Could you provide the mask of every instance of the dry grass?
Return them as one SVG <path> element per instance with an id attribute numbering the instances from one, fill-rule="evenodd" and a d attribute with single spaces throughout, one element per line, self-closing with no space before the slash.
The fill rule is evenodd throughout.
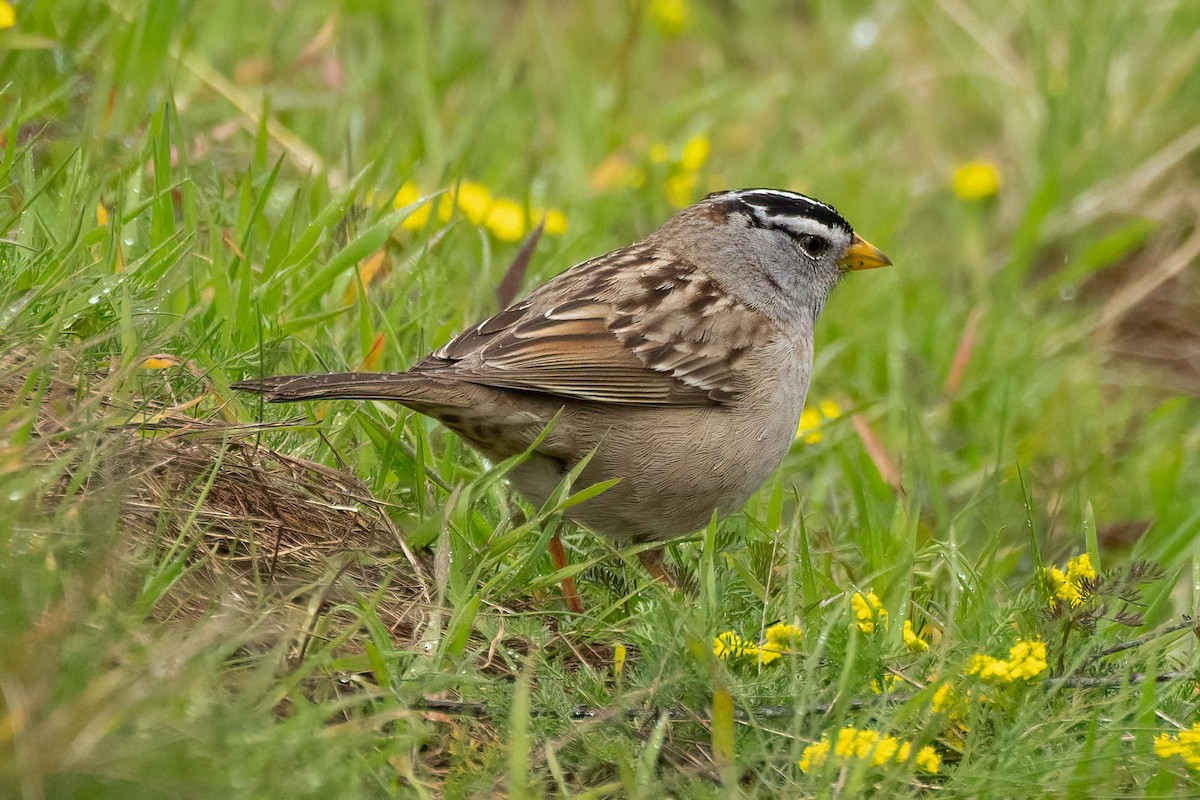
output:
<path id="1" fill-rule="evenodd" d="M 9 448 L 8 468 L 61 471 L 47 504 L 117 498 L 121 529 L 131 552 L 161 559 L 183 554 L 187 566 L 155 611 L 162 617 L 196 619 L 213 610 L 260 615 L 266 611 L 289 618 L 294 612 L 316 616 L 335 606 L 378 595 L 373 605 L 397 647 L 413 645 L 426 625 L 431 602 L 426 566 L 410 551 L 383 504 L 353 474 L 269 449 L 257 441 L 264 426 L 228 424 L 214 412 L 191 417 L 146 401 L 132 404 L 115 399 L 120 374 L 83 370 L 76 354 L 60 349 L 38 360 L 18 351 L 0 362 L 0 412 L 12 428 L 30 426 L 26 444 Z M 296 628 L 282 619 L 273 627 L 281 634 Z"/>

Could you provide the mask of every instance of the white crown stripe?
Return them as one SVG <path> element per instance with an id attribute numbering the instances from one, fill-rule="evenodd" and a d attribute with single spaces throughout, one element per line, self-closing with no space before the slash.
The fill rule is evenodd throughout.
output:
<path id="1" fill-rule="evenodd" d="M 828 212 L 837 213 L 832 206 L 803 195 L 771 190 L 754 190 L 745 194 L 740 198 L 746 203 L 760 207 L 764 207 L 764 203 L 756 203 L 755 198 L 761 196 L 769 196 L 784 199 L 822 209 Z"/>

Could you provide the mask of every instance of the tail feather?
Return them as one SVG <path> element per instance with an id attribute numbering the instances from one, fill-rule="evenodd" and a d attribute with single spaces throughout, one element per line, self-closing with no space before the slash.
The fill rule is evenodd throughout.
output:
<path id="1" fill-rule="evenodd" d="M 419 381 L 404 373 L 330 373 L 322 374 L 279 376 L 242 381 L 231 385 L 236 390 L 262 394 L 267 401 L 274 403 L 327 399 L 395 400 L 401 402 L 414 399 L 420 394 Z"/>

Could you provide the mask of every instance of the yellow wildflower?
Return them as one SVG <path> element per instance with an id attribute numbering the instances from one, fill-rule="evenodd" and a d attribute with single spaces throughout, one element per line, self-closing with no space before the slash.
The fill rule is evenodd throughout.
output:
<path id="1" fill-rule="evenodd" d="M 816 444 L 823 439 L 822 427 L 824 422 L 834 420 L 842 415 L 842 409 L 837 403 L 831 400 L 823 400 L 815 407 L 806 407 L 802 412 L 795 438 L 801 439 L 807 444 Z"/>
<path id="2" fill-rule="evenodd" d="M 568 225 L 565 214 L 560 209 L 546 209 L 536 208 L 532 211 L 531 218 L 540 222 L 544 220 L 544 225 L 543 230 L 544 234 L 551 236 L 559 236 L 566 232 Z"/>
<path id="3" fill-rule="evenodd" d="M 978 701 L 984 703 L 990 702 L 988 697 L 977 695 L 972 689 L 963 690 L 948 681 L 938 686 L 930 700 L 930 710 L 935 714 L 945 715 L 948 721 L 958 721 L 967 715 L 973 702 Z"/>
<path id="4" fill-rule="evenodd" d="M 874 592 L 870 591 L 866 596 L 857 591 L 851 598 L 851 606 L 856 619 L 855 625 L 864 633 L 871 634 L 876 631 L 876 621 L 882 626 L 886 626 L 888 613 L 879 598 Z"/>
<path id="5" fill-rule="evenodd" d="M 757 646 L 741 637 L 735 632 L 731 630 L 722 633 L 714 638 L 713 652 L 721 660 L 737 659 L 746 656 L 757 655 L 758 650 Z"/>
<path id="6" fill-rule="evenodd" d="M 1045 643 L 1037 640 L 1020 640 L 1009 650 L 1009 660 L 1002 660 L 983 654 L 978 654 L 973 657 L 967 669 L 967 675 L 975 675 L 987 683 L 1010 683 L 1020 680 L 1030 680 L 1038 676 L 1048 668 Z"/>
<path id="7" fill-rule="evenodd" d="M 448 193 L 440 196 L 437 206 L 437 213 L 439 221 L 443 223 L 448 222 L 453 216 L 455 205 L 455 199 L 453 193 Z"/>
<path id="8" fill-rule="evenodd" d="M 519 241 L 526 233 L 526 217 L 524 207 L 519 203 L 513 200 L 505 198 L 497 198 L 492 203 L 484 220 L 484 226 L 502 241 L 512 242 Z"/>
<path id="9" fill-rule="evenodd" d="M 1043 571 L 1043 576 L 1049 596 L 1049 604 L 1052 610 L 1056 608 L 1060 600 L 1067 602 L 1071 606 L 1079 605 L 1082 601 L 1082 595 L 1078 587 L 1073 584 L 1062 571 L 1056 567 L 1049 567 Z"/>
<path id="10" fill-rule="evenodd" d="M 764 634 L 767 645 L 786 652 L 799 652 L 802 642 L 802 631 L 798 626 L 784 623 L 778 623 L 769 627 Z"/>
<path id="11" fill-rule="evenodd" d="M 954 171 L 952 177 L 952 187 L 955 195 L 960 199 L 968 202 L 986 199 L 996 195 L 1001 185 L 1001 175 L 998 167 L 994 162 L 985 160 L 973 160 L 959 165 Z"/>
<path id="12" fill-rule="evenodd" d="M 176 367 L 182 365 L 183 361 L 177 357 L 169 354 L 159 354 L 146 357 L 140 365 L 143 370 L 164 370 Z"/>
<path id="13" fill-rule="evenodd" d="M 1154 751 L 1160 758 L 1165 759 L 1178 755 L 1182 758 L 1189 769 L 1200 773 L 1200 722 L 1191 728 L 1180 731 L 1176 734 L 1164 733 L 1156 737 L 1154 741 Z"/>
<path id="14" fill-rule="evenodd" d="M 967 675 L 975 675 L 986 682 L 1006 682 L 1009 678 L 1009 666 L 1008 662 L 983 654 L 976 654 L 968 664 Z"/>
<path id="15" fill-rule="evenodd" d="M 820 442 L 823 438 L 823 434 L 820 430 L 821 420 L 821 416 L 818 410 L 811 408 L 805 408 L 802 412 L 796 434 L 796 438 L 802 438 L 805 443 L 812 444 Z"/>
<path id="16" fill-rule="evenodd" d="M 0 29 L 6 29 L 15 26 L 16 22 L 16 15 L 14 7 L 10 3 L 0 0 Z"/>
<path id="17" fill-rule="evenodd" d="M 813 767 L 819 766 L 827 757 L 832 746 L 827 737 L 823 736 L 821 740 L 810 745 L 805 748 L 799 761 L 799 766 L 802 771 L 806 773 L 810 771 Z"/>
<path id="18" fill-rule="evenodd" d="M 920 748 L 916 756 L 915 763 L 917 768 L 931 774 L 937 774 L 940 769 L 940 757 L 936 752 L 932 746 L 927 745 Z"/>
<path id="19" fill-rule="evenodd" d="M 1078 584 L 1085 580 L 1094 580 L 1097 575 L 1091 563 L 1090 554 L 1084 553 L 1068 561 L 1066 578 L 1072 582 Z"/>
<path id="20" fill-rule="evenodd" d="M 954 687 L 951 683 L 947 682 L 938 687 L 935 691 L 931 699 L 931 709 L 936 713 L 943 713 L 953 710 L 956 699 L 956 691 Z"/>
<path id="21" fill-rule="evenodd" d="M 413 210 L 400 224 L 400 228 L 404 230 L 415 230 L 423 228 L 428 222 L 432 211 L 430 203 L 425 203 Z M 421 198 L 422 194 L 416 185 L 410 180 L 405 182 L 397 192 L 393 200 L 393 207 L 399 209 L 416 202 Z"/>
<path id="22" fill-rule="evenodd" d="M 769 627 L 765 634 L 765 642 L 758 649 L 758 660 L 760 664 L 766 665 L 774 662 L 786 654 L 799 652 L 801 641 L 802 631 L 798 626 L 782 623 L 778 623 Z"/>
<path id="23" fill-rule="evenodd" d="M 855 760 L 864 761 L 875 767 L 883 766 L 889 763 L 905 763 L 912 754 L 912 744 L 894 737 L 869 730 L 845 727 L 840 729 L 832 741 L 827 734 L 822 735 L 821 739 L 806 747 L 799 761 L 799 768 L 807 773 L 832 757 L 841 762 Z M 940 767 L 940 759 L 931 747 L 926 746 L 919 750 L 915 762 L 917 767 L 927 772 L 936 773 Z"/>
<path id="24" fill-rule="evenodd" d="M 618 642 L 614 645 L 613 652 L 613 668 L 615 676 L 621 676 L 627 657 L 627 648 L 623 644 Z"/>
<path id="25" fill-rule="evenodd" d="M 492 194 L 488 188 L 482 184 L 474 181 L 462 181 L 458 186 L 454 196 L 455 203 L 462 214 L 473 225 L 482 225 L 485 221 L 492 206 L 495 201 Z"/>
<path id="26" fill-rule="evenodd" d="M 695 198 L 698 184 L 698 177 L 696 173 L 688 172 L 679 172 L 668 177 L 664 184 L 664 192 L 669 203 L 677 208 L 682 208 L 692 203 Z"/>
<path id="27" fill-rule="evenodd" d="M 1056 567 L 1045 568 L 1042 573 L 1046 589 L 1049 596 L 1048 602 L 1051 609 L 1056 609 L 1060 600 L 1072 607 L 1080 605 L 1085 599 L 1085 584 L 1095 579 L 1097 574 L 1091 564 L 1090 556 L 1085 553 L 1068 561 L 1066 572 Z"/>
<path id="28" fill-rule="evenodd" d="M 903 640 L 906 647 L 910 652 L 919 653 L 929 650 L 929 644 L 915 632 L 911 620 L 905 620 L 903 627 L 902 634 Z"/>
<path id="29" fill-rule="evenodd" d="M 783 653 L 778 650 L 768 647 L 755 647 L 755 653 L 759 664 L 765 666 L 773 663 L 782 657 Z"/>
<path id="30" fill-rule="evenodd" d="M 665 36 L 671 37 L 676 36 L 687 26 L 691 15 L 691 10 L 688 0 L 651 0 L 647 8 L 649 18 L 656 28 Z"/>
<path id="31" fill-rule="evenodd" d="M 695 172 L 701 169 L 707 160 L 711 147 L 710 139 L 701 133 L 691 137 L 684 145 L 680 161 L 680 166 L 684 171 Z"/>
<path id="32" fill-rule="evenodd" d="M 1009 650 L 1009 680 L 1030 680 L 1048 669 L 1046 658 L 1047 654 L 1045 642 L 1036 640 L 1020 640 Z"/>
<path id="33" fill-rule="evenodd" d="M 757 659 L 757 663 L 764 666 L 778 661 L 783 655 L 798 652 L 801 644 L 801 630 L 798 626 L 782 623 L 778 623 L 767 629 L 764 643 L 759 645 L 743 638 L 733 630 L 727 631 L 714 638 L 714 655 L 723 660 L 738 659 L 744 657 Z"/>
<path id="34" fill-rule="evenodd" d="M 879 695 L 890 694 L 903 685 L 902 679 L 897 675 L 889 675 L 884 677 L 883 681 L 875 680 L 871 681 L 870 688 L 874 694 Z"/>

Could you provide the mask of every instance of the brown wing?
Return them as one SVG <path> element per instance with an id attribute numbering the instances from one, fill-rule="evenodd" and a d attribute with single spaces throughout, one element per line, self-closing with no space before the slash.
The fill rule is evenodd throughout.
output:
<path id="1" fill-rule="evenodd" d="M 465 332 L 413 368 L 462 381 L 603 403 L 688 406 L 718 405 L 734 399 L 743 387 L 738 362 L 763 336 L 764 324 L 754 324 L 757 313 L 725 296 L 711 281 L 693 269 L 681 270 L 674 260 L 649 257 L 645 251 L 621 252 L 573 268 L 539 289 L 534 295 Z"/>

